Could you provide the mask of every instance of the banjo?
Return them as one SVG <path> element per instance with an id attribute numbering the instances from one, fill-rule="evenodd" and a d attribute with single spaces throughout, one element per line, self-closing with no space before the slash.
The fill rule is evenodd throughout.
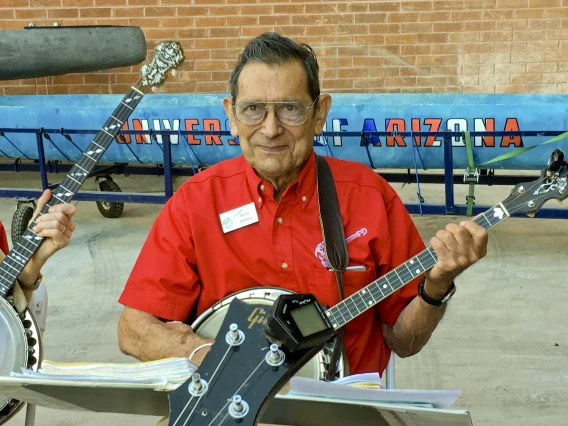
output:
<path id="1" fill-rule="evenodd" d="M 236 296 L 228 304 L 213 345 L 197 371 L 183 384 L 169 394 L 170 415 L 168 426 L 222 426 L 237 423 L 241 426 L 252 426 L 257 425 L 264 411 L 275 394 L 333 338 L 337 330 L 399 289 L 434 266 L 438 260 L 435 252 L 430 246 L 407 261 L 327 310 L 310 294 L 279 294 L 265 323 L 250 320 L 258 306 Z M 568 197 L 568 163 L 564 161 L 564 154 L 559 150 L 554 150 L 548 165 L 537 180 L 516 185 L 509 196 L 504 200 L 471 220 L 488 230 L 514 214 L 525 214 L 532 216 L 550 199 L 562 200 Z"/>
<path id="2" fill-rule="evenodd" d="M 44 240 L 31 230 L 36 224 L 34 219 L 0 264 L 0 342 L 3 347 L 0 353 L 0 376 L 6 376 L 13 372 L 18 372 L 25 368 L 37 371 L 43 359 L 43 350 L 40 331 L 37 323 L 28 308 L 21 316 L 16 310 L 9 295 L 17 278 Z M 168 71 L 175 68 L 183 62 L 184 57 L 180 46 L 174 42 L 157 44 L 152 62 L 143 66 L 140 71 L 141 75 L 111 115 L 64 179 L 52 193 L 52 197 L 40 211 L 39 215 L 45 214 L 51 206 L 70 202 L 78 191 L 132 112 L 140 102 L 148 89 L 163 82 Z M 7 396 L 0 396 L 0 425 L 4 424 L 22 408 L 23 403 Z"/>
<path id="3" fill-rule="evenodd" d="M 294 293 L 286 289 L 271 287 L 256 287 L 237 292 L 226 297 L 201 314 L 191 325 L 194 332 L 202 337 L 215 338 L 219 331 L 232 301 L 236 299 L 254 307 L 246 320 L 246 328 L 250 330 L 257 325 L 264 324 L 273 305 L 280 295 L 288 295 Z M 331 355 L 334 347 L 333 342 L 329 342 L 300 369 L 297 375 L 303 377 L 324 380 L 331 361 Z M 335 378 L 342 378 L 348 375 L 348 367 L 346 358 L 341 353 L 335 371 Z"/>

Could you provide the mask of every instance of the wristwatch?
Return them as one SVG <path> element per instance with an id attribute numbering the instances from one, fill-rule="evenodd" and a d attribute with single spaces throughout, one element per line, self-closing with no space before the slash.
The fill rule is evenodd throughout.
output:
<path id="1" fill-rule="evenodd" d="M 447 303 L 451 298 L 454 294 L 456 290 L 456 287 L 453 281 L 451 286 L 448 290 L 440 300 L 433 298 L 427 295 L 424 289 L 424 286 L 426 279 L 424 276 L 419 282 L 418 291 L 419 296 L 427 303 L 436 307 L 440 307 Z"/>
<path id="2" fill-rule="evenodd" d="M 40 272 L 35 282 L 36 283 L 30 284 L 23 281 L 19 278 L 17 278 L 17 280 L 21 287 L 24 289 L 35 291 L 40 285 L 42 281 L 42 276 L 41 272 Z"/>

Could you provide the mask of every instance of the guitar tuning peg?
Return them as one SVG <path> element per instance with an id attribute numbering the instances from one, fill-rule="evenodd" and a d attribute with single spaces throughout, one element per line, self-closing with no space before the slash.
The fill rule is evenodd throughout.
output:
<path id="1" fill-rule="evenodd" d="M 556 203 L 560 206 L 564 205 L 563 204 L 563 200 L 556 200 Z"/>
<path id="2" fill-rule="evenodd" d="M 175 77 L 178 73 L 179 72 L 175 69 L 174 68 L 171 72 L 172 76 L 173 76 Z"/>
<path id="3" fill-rule="evenodd" d="M 158 86 L 154 86 L 152 87 L 152 91 L 155 93 L 165 93 L 166 90 L 165 90 L 164 86 L 160 85 Z"/>
<path id="4" fill-rule="evenodd" d="M 531 218 L 534 218 L 535 217 L 535 213 L 527 213 L 527 216 Z"/>

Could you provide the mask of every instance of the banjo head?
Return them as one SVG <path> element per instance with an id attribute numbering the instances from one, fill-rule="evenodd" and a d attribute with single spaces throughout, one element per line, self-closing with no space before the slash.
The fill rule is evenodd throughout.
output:
<path id="1" fill-rule="evenodd" d="M 9 376 L 11 372 L 21 372 L 21 368 L 29 368 L 36 371 L 39 365 L 41 353 L 41 345 L 39 329 L 34 319 L 29 310 L 26 310 L 23 320 L 20 318 L 12 305 L 5 299 L 0 296 L 0 346 L 2 349 L 0 352 L 0 376 Z M 0 395 L 0 425 L 4 424 L 20 410 L 24 404 L 22 402 L 5 395 Z"/>
<path id="2" fill-rule="evenodd" d="M 276 299 L 282 294 L 292 294 L 292 292 L 284 289 L 271 287 L 258 287 L 241 291 L 225 298 L 214 305 L 199 316 L 191 326 L 195 333 L 202 337 L 215 338 L 219 331 L 228 310 L 230 304 L 233 299 L 237 298 L 248 304 L 255 305 L 256 307 L 248 318 L 243 318 L 243 324 L 238 325 L 243 328 L 252 327 L 252 325 L 265 321 Z M 326 347 L 312 358 L 297 374 L 297 376 L 319 379 L 324 379 L 332 348 Z M 343 359 L 340 357 L 339 366 L 339 378 L 343 377 Z"/>

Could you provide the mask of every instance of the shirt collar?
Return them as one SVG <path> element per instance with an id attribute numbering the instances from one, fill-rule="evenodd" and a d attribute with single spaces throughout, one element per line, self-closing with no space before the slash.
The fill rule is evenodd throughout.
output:
<path id="1" fill-rule="evenodd" d="M 316 188 L 316 156 L 314 151 L 312 150 L 311 154 L 297 177 L 287 189 L 283 195 L 282 200 L 293 194 L 298 198 L 294 201 L 301 203 L 303 208 L 305 209 L 314 193 Z M 259 177 L 253 168 L 246 161 L 243 155 L 243 160 L 246 164 L 246 174 L 250 192 L 257 207 L 262 208 L 266 198 L 274 196 L 274 189 L 271 183 Z"/>

